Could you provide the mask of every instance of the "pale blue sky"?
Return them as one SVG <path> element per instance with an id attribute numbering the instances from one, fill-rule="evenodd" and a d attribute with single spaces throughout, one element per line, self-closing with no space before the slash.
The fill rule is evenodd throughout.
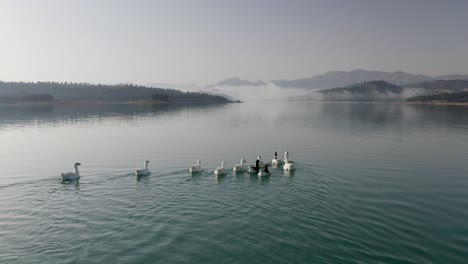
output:
<path id="1" fill-rule="evenodd" d="M 402 70 L 414 73 L 433 75 L 468 72 L 468 1 L 393 0 L 277 1 L 231 0 L 170 1 L 62 0 L 17 0 L 6 1 L 0 0 L 0 81 L 39 81 L 43 80 L 99 82 L 104 83 L 127 82 L 144 83 L 155 82 L 190 83 L 208 84 L 233 75 L 252 80 L 292 79 L 310 76 L 332 70 L 368 69 L 390 71 Z"/>

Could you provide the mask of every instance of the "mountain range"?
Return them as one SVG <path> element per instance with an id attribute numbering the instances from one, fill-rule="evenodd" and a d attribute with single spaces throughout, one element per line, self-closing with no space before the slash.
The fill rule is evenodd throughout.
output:
<path id="1" fill-rule="evenodd" d="M 254 82 L 236 77 L 228 78 L 206 87 L 209 88 L 216 86 L 262 86 L 270 83 L 285 88 L 316 89 L 326 89 L 338 87 L 342 87 L 365 82 L 381 80 L 396 85 L 404 85 L 426 81 L 441 80 L 454 80 L 459 79 L 464 80 L 468 80 L 468 74 L 460 74 L 436 76 L 431 76 L 407 73 L 401 71 L 391 72 L 377 71 L 361 70 L 354 70 L 350 71 L 330 71 L 324 74 L 314 76 L 310 77 L 291 80 L 274 80 L 265 82 L 260 80 Z"/>

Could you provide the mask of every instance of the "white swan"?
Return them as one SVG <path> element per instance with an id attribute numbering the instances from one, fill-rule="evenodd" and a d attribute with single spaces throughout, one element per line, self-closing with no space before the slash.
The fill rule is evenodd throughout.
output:
<path id="1" fill-rule="evenodd" d="M 288 157 L 289 157 L 288 152 L 285 152 L 284 159 L 284 163 L 283 168 L 286 172 L 290 172 L 296 169 L 295 168 L 295 167 L 292 161 L 290 161 Z"/>
<path id="2" fill-rule="evenodd" d="M 257 175 L 260 177 L 265 177 L 270 175 L 270 173 L 268 169 L 269 164 L 266 164 L 264 168 L 265 169 L 260 170 Z"/>
<path id="3" fill-rule="evenodd" d="M 283 166 L 283 168 L 286 172 L 290 172 L 296 169 L 295 168 L 295 167 L 293 163 L 289 163 L 287 160 Z"/>
<path id="4" fill-rule="evenodd" d="M 275 150 L 274 157 L 271 163 L 273 166 L 277 166 L 282 164 L 283 162 L 283 161 L 277 158 L 277 153 Z"/>
<path id="5" fill-rule="evenodd" d="M 62 179 L 63 181 L 72 180 L 76 180 L 80 178 L 80 176 L 78 168 L 81 164 L 82 163 L 77 162 L 75 163 L 74 164 L 74 172 L 61 173 Z"/>
<path id="6" fill-rule="evenodd" d="M 240 164 L 237 164 L 233 167 L 233 171 L 236 172 L 244 172 L 246 168 L 245 163 L 246 161 L 243 157 L 240 161 Z"/>
<path id="7" fill-rule="evenodd" d="M 191 165 L 189 169 L 189 172 L 192 173 L 197 173 L 202 171 L 203 170 L 201 166 L 201 161 L 199 160 L 197 160 L 197 164 L 195 165 Z"/>
<path id="8" fill-rule="evenodd" d="M 286 151 L 283 156 L 284 160 L 285 163 L 287 159 L 289 162 L 290 163 L 295 163 L 293 161 L 289 159 L 289 153 L 290 152 Z"/>
<path id="9" fill-rule="evenodd" d="M 144 169 L 138 169 L 135 171 L 135 175 L 138 176 L 146 176 L 150 174 L 151 173 L 148 169 L 148 166 L 149 162 L 147 159 L 144 163 Z"/>
<path id="10" fill-rule="evenodd" d="M 224 161 L 221 162 L 221 167 L 218 167 L 214 172 L 215 175 L 225 175 L 226 173 L 226 171 L 224 167 Z"/>

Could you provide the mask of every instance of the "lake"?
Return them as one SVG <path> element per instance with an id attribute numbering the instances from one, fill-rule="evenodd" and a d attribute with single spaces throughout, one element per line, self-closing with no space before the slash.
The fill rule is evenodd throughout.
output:
<path id="1" fill-rule="evenodd" d="M 207 106 L 72 106 L 0 107 L 0 263 L 466 263 L 468 256 L 468 107 L 356 103 L 289 102 L 269 101 Z M 259 154 L 264 161 L 271 161 L 274 151 L 288 151 L 297 168 L 294 173 L 285 173 L 281 168 L 273 170 L 269 178 L 232 173 L 232 167 L 244 158 L 252 165 Z M 60 172 L 72 171 L 74 162 L 81 162 L 79 182 L 60 182 Z M 150 159 L 151 176 L 135 177 L 132 172 Z M 213 170 L 224 160 L 229 172 L 226 176 L 213 176 Z M 187 168 L 201 159 L 204 172 L 191 176 Z"/>

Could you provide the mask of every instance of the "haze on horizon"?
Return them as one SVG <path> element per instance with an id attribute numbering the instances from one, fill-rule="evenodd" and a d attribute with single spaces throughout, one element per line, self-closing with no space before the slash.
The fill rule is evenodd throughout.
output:
<path id="1" fill-rule="evenodd" d="M 0 0 L 0 31 L 2 38 L 0 45 L 0 81 L 64 81 L 102 83 L 130 82 L 143 84 L 153 82 L 209 84 L 233 75 L 252 80 L 270 80 L 303 78 L 333 70 L 366 69 L 388 71 L 405 71 L 418 74 L 435 75 L 468 73 L 468 36 L 466 28 L 468 24 L 468 1 L 459 0 L 447 1 L 416 0 L 372 1 L 359 0 L 353 1 L 270 1 L 266 0 L 244 1 L 147 1 L 143 0 L 133 1 L 90 0 L 70 1 L 49 0 L 39 1 L 30 0 L 6 1 Z"/>

